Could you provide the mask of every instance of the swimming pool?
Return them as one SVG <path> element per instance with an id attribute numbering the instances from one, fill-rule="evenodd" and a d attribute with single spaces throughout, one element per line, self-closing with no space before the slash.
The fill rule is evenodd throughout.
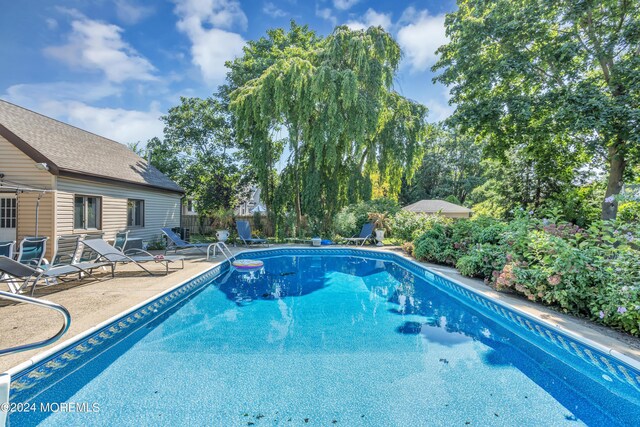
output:
<path id="1" fill-rule="evenodd" d="M 37 425 L 317 425 L 376 426 L 408 425 L 633 425 L 640 417 L 640 374 L 631 366 L 523 314 L 489 301 L 456 283 L 393 254 L 354 249 L 274 249 L 240 255 L 265 261 L 263 270 L 240 273 L 225 265 L 214 269 L 101 328 L 79 342 L 12 376 L 12 402 L 33 405 L 34 411 L 11 413 L 10 426 Z"/>

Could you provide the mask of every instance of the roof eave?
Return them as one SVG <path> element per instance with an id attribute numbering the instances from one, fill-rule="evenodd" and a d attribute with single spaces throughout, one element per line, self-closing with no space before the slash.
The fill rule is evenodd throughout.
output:
<path id="1" fill-rule="evenodd" d="M 67 169 L 62 169 L 58 171 L 60 176 L 64 177 L 89 180 L 107 183 L 120 183 L 150 189 L 161 190 L 184 195 L 186 194 L 185 190 L 180 187 L 176 184 L 177 188 L 171 188 L 163 186 L 120 179 L 105 176 Z"/>

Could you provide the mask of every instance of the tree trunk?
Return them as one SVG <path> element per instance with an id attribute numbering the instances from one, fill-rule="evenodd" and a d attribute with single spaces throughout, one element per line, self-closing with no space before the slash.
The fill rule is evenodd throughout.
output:
<path id="1" fill-rule="evenodd" d="M 293 137 L 291 145 L 294 152 L 294 192 L 295 192 L 294 196 L 295 200 L 294 200 L 296 216 L 296 231 L 300 238 L 301 236 L 300 231 L 302 224 L 301 199 L 300 177 L 300 173 L 299 168 L 300 168 L 299 159 L 299 134 L 297 128 L 288 130 L 290 131 L 290 136 L 292 139 Z M 295 136 L 291 136 L 292 134 Z"/>
<path id="2" fill-rule="evenodd" d="M 622 152 L 617 148 L 625 144 L 620 140 L 618 144 L 609 147 L 609 161 L 610 167 L 605 198 L 602 204 L 602 220 L 608 220 L 615 219 L 617 215 L 618 202 L 612 198 L 618 195 L 621 191 L 623 183 L 623 176 L 626 166 L 626 161 Z"/>

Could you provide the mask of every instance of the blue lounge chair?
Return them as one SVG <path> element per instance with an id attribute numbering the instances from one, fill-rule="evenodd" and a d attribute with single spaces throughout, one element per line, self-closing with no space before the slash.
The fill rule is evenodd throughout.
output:
<path id="1" fill-rule="evenodd" d="M 18 262 L 34 268 L 39 268 L 44 259 L 48 237 L 25 237 L 21 242 L 19 252 L 17 259 Z"/>
<path id="2" fill-rule="evenodd" d="M 15 241 L 3 241 L 1 242 L 0 243 L 0 255 L 5 256 L 9 258 L 13 258 L 13 254 L 15 245 Z"/>
<path id="3" fill-rule="evenodd" d="M 362 247 L 366 241 L 371 239 L 373 233 L 374 227 L 374 223 L 372 222 L 370 223 L 365 223 L 362 227 L 360 234 L 356 238 L 356 236 L 349 238 L 344 239 L 348 244 L 352 242 L 357 245 L 359 242 Z"/>
<path id="4" fill-rule="evenodd" d="M 190 249 L 194 248 L 199 250 L 205 254 L 206 250 L 211 243 L 190 243 L 186 242 L 170 228 L 161 228 L 161 231 L 166 235 L 167 239 L 167 246 L 164 253 L 172 249 L 176 252 L 181 249 Z"/>
<path id="5" fill-rule="evenodd" d="M 264 244 L 268 246 L 268 242 L 267 239 L 259 238 L 252 238 L 251 226 L 248 221 L 244 220 L 237 220 L 236 223 L 236 227 L 240 238 L 246 246 L 253 244 Z"/>

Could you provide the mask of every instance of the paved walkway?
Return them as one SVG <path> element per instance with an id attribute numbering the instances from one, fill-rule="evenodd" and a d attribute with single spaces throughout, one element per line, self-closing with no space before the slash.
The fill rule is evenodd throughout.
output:
<path id="1" fill-rule="evenodd" d="M 186 261 L 184 270 L 173 270 L 166 276 L 149 277 L 134 266 L 119 267 L 116 278 L 98 282 L 92 281 L 64 284 L 42 289 L 37 292 L 36 296 L 61 304 L 70 311 L 72 318 L 71 327 L 62 340 L 69 339 L 114 316 L 194 276 L 222 261 L 223 257 L 219 256 L 215 260 L 207 261 L 200 255 L 193 255 Z M 455 269 L 431 264 L 425 265 L 447 276 L 471 286 L 481 293 L 520 308 L 536 317 L 544 319 L 561 328 L 566 329 L 640 361 L 640 339 L 601 326 L 587 320 L 565 315 L 513 295 L 496 292 L 478 280 L 462 277 Z M 60 327 L 59 315 L 41 308 L 36 308 L 22 304 L 4 302 L 0 300 L 0 348 L 18 345 L 44 339 L 54 334 Z M 44 348 L 16 354 L 0 358 L 0 373 L 4 371 L 59 343 Z M 381 248 L 406 256 L 400 249 L 391 247 Z M 150 265 L 161 273 L 163 267 Z M 231 248 L 234 253 L 245 248 Z"/>

